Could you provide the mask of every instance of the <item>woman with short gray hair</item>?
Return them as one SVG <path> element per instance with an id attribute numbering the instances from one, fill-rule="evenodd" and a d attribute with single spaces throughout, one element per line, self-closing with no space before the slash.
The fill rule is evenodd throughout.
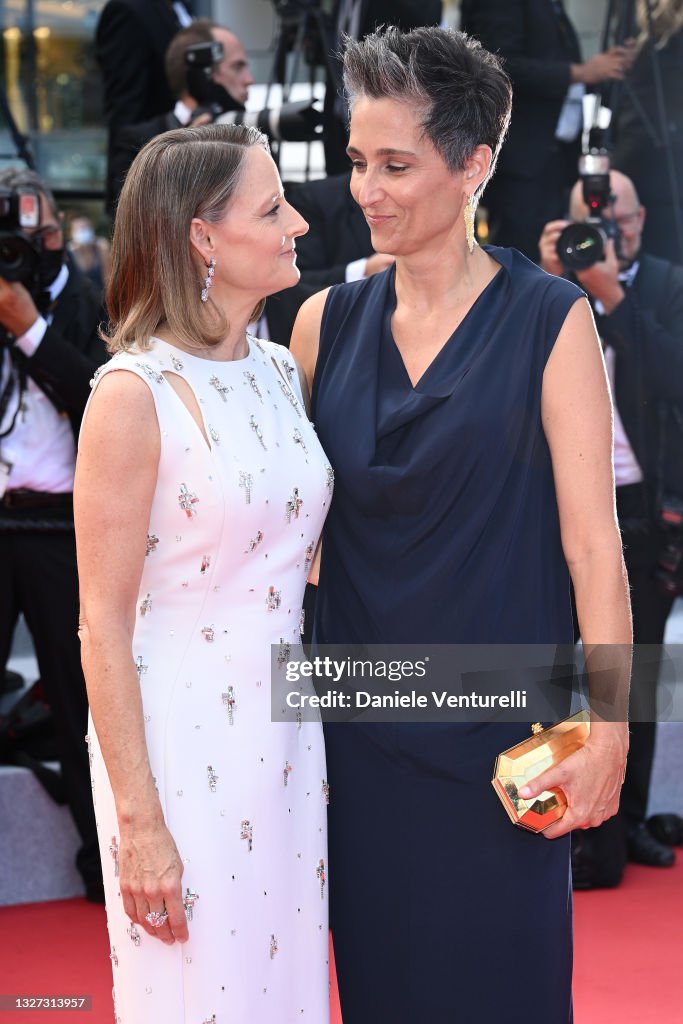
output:
<path id="1" fill-rule="evenodd" d="M 509 118 L 512 88 L 497 59 L 462 33 L 424 28 L 405 35 L 393 27 L 347 46 L 344 64 L 350 107 L 351 190 L 370 224 L 374 249 L 395 256 L 395 265 L 383 273 L 315 295 L 301 309 L 291 345 L 310 379 L 317 431 L 336 472 L 335 501 L 325 528 L 315 628 L 317 642 L 364 644 L 572 644 L 570 573 L 585 643 L 620 644 L 619 687 L 627 688 L 630 621 L 611 471 L 611 412 L 601 352 L 588 304 L 576 286 L 548 276 L 515 251 L 478 246 L 474 231 L 474 210 L 493 171 Z M 569 809 L 541 837 L 512 827 L 489 784 L 496 754 L 528 736 L 528 724 L 422 724 L 339 724 L 326 727 L 329 781 L 331 918 L 344 1023 L 437 1024 L 570 1024 L 572 934 L 569 830 L 596 824 L 616 811 L 627 746 L 626 726 L 594 720 L 586 746 L 530 783 L 529 798 L 555 786 L 564 789 Z"/>

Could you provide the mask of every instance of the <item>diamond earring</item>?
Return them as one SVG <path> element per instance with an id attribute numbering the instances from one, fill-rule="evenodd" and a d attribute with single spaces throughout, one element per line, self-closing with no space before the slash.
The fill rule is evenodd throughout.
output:
<path id="1" fill-rule="evenodd" d="M 211 257 L 209 265 L 207 269 L 207 275 L 205 279 L 203 288 L 201 292 L 201 301 L 205 303 L 208 299 L 209 293 L 212 283 L 216 265 L 216 261 L 214 257 Z"/>

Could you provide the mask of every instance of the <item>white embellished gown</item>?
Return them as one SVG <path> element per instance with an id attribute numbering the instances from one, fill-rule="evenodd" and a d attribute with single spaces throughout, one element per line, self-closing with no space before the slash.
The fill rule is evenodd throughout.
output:
<path id="1" fill-rule="evenodd" d="M 248 357 L 232 362 L 210 361 L 153 338 L 151 351 L 118 353 L 95 377 L 127 369 L 146 382 L 154 398 L 161 437 L 161 455 L 150 519 L 132 650 L 140 680 L 149 757 L 164 814 L 184 864 L 183 887 L 191 939 L 168 947 L 130 922 L 123 910 L 118 883 L 119 832 L 112 793 L 92 721 L 89 727 L 93 790 L 103 866 L 117 1024 L 325 1024 L 329 1020 L 326 819 L 327 786 L 321 723 L 271 721 L 271 644 L 279 644 L 282 655 L 300 640 L 301 608 L 306 578 L 332 494 L 332 473 L 303 407 L 297 372 L 285 348 L 250 338 Z M 178 374 L 191 386 L 202 414 L 208 443 L 165 374 Z M 284 671 L 274 675 L 273 687 L 284 686 Z"/>

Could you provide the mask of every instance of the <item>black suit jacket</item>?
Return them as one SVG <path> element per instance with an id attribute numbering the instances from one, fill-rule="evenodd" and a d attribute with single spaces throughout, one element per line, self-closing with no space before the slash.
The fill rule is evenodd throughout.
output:
<path id="1" fill-rule="evenodd" d="M 81 420 L 90 392 L 90 382 L 96 369 L 106 361 L 108 357 L 105 344 L 98 335 L 99 328 L 106 318 L 99 290 L 77 270 L 71 260 L 69 278 L 54 307 L 52 321 L 34 355 L 29 358 L 17 350 L 15 354 L 30 376 L 58 410 L 68 415 L 76 438 L 80 427 Z"/>
<path id="2" fill-rule="evenodd" d="M 109 210 L 113 213 L 128 170 L 138 152 L 149 141 L 161 133 L 182 126 L 171 110 L 170 112 L 159 115 L 140 123 L 121 125 L 111 139 L 107 169 L 107 198 Z"/>
<path id="3" fill-rule="evenodd" d="M 558 14 L 552 0 L 470 0 L 463 7 L 462 29 L 475 37 L 490 51 L 500 56 L 513 85 L 513 111 L 509 134 L 500 154 L 498 172 L 532 179 L 540 173 L 555 143 L 554 135 L 558 119 L 570 82 L 570 64 L 581 61 L 578 38 L 568 18 Z"/>
<path id="4" fill-rule="evenodd" d="M 102 72 L 104 93 L 104 112 L 109 131 L 109 162 L 113 157 L 118 129 L 121 125 L 139 123 L 162 114 L 172 109 L 175 103 L 166 79 L 164 60 L 165 53 L 173 37 L 181 28 L 174 10 L 165 0 L 109 0 L 102 10 L 95 34 L 95 52 Z M 108 171 L 107 194 L 107 208 L 112 212 L 114 201 L 110 182 L 114 181 L 114 172 Z"/>
<path id="5" fill-rule="evenodd" d="M 305 183 L 291 183 L 286 187 L 287 198 L 309 224 L 309 232 L 296 240 L 297 264 L 301 272 L 299 285 L 270 297 L 265 310 L 272 340 L 288 345 L 296 315 L 302 303 L 314 293 L 345 280 L 346 266 L 352 261 L 369 256 L 373 251 L 369 229 L 364 216 L 349 192 L 350 173 Z"/>
<path id="6" fill-rule="evenodd" d="M 603 340 L 616 350 L 614 400 L 630 443 L 646 480 L 655 494 L 661 490 L 683 497 L 683 268 L 641 252 L 639 271 L 625 298 L 610 316 L 598 318 L 598 328 Z"/>

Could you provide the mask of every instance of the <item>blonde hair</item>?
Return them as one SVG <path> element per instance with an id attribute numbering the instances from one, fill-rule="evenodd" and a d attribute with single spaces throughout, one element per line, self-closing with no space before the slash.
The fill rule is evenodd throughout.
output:
<path id="1" fill-rule="evenodd" d="M 683 29 L 683 0 L 651 0 L 653 29 L 655 46 L 659 50 L 665 47 L 673 36 Z M 641 32 L 638 38 L 638 47 L 641 48 L 649 38 L 649 25 L 645 0 L 638 0 L 637 13 L 637 19 Z"/>
<path id="2" fill-rule="evenodd" d="M 112 353 L 134 347 L 147 351 L 150 337 L 163 325 L 186 344 L 199 348 L 217 344 L 226 336 L 228 325 L 226 314 L 211 301 L 199 301 L 206 270 L 205 265 L 190 244 L 190 224 L 195 216 L 216 224 L 226 216 L 226 206 L 237 188 L 248 147 L 259 145 L 268 151 L 268 141 L 258 130 L 241 125 L 211 125 L 173 130 L 155 137 L 138 153 L 129 170 L 118 205 L 112 244 L 112 262 L 107 297 L 109 332 L 102 335 Z M 261 301 L 251 319 L 257 319 L 263 308 Z"/>

